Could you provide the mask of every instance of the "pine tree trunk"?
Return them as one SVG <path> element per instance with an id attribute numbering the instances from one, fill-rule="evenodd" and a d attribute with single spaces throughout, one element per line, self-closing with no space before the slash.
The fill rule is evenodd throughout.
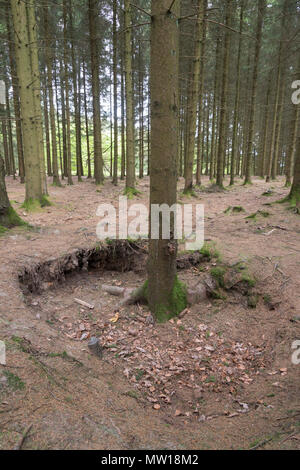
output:
<path id="1" fill-rule="evenodd" d="M 19 86 L 17 74 L 16 67 L 14 59 L 15 55 L 15 46 L 12 35 L 11 31 L 10 10 L 10 4 L 8 1 L 6 4 L 6 21 L 9 52 L 10 76 L 11 74 L 12 79 L 13 95 L 14 111 L 16 123 L 16 137 L 17 143 L 18 161 L 18 165 L 20 180 L 22 184 L 25 182 L 25 169 L 24 165 L 23 144 L 22 137 L 21 118 L 20 109 Z"/>
<path id="2" fill-rule="evenodd" d="M 113 184 L 118 185 L 118 93 L 117 60 L 117 4 L 117 0 L 113 0 L 113 98 L 114 108 L 113 113 L 114 111 L 114 153 L 113 176 Z"/>
<path id="3" fill-rule="evenodd" d="M 150 204 L 167 204 L 171 206 L 176 203 L 177 195 L 177 156 L 178 136 L 177 132 L 179 99 L 178 98 L 178 28 L 176 19 L 179 9 L 179 2 L 172 3 L 172 11 L 167 10 L 170 6 L 169 0 L 152 1 L 151 44 L 151 118 L 152 122 L 151 131 L 150 195 Z M 177 279 L 176 274 L 176 265 L 177 243 L 174 237 L 174 220 L 171 229 L 171 238 L 167 240 L 162 239 L 161 220 L 159 220 L 159 240 L 150 239 L 149 250 L 147 296 L 150 308 L 158 321 L 165 321 L 182 311 L 186 306 L 186 300 L 184 289 Z"/>
<path id="4" fill-rule="evenodd" d="M 299 133 L 300 113 L 300 106 L 294 105 L 293 113 L 293 117 L 291 121 L 291 127 L 289 139 L 289 144 L 287 152 L 286 170 L 285 175 L 286 173 L 286 181 L 285 186 L 290 188 L 292 177 L 292 171 L 294 156 L 296 148 L 297 133 Z"/>
<path id="5" fill-rule="evenodd" d="M 15 53 L 17 74 L 19 82 L 19 88 L 24 150 L 26 181 L 26 192 L 25 201 L 42 201 L 42 181 L 41 160 L 40 156 L 41 144 L 37 130 L 38 125 L 36 115 L 37 111 L 35 105 L 33 87 L 37 87 L 39 84 L 32 75 L 30 48 L 28 46 L 30 42 L 28 31 L 28 26 L 25 20 L 27 17 L 26 4 L 17 0 L 11 0 L 11 4 L 15 36 Z"/>
<path id="6" fill-rule="evenodd" d="M 277 71 L 275 93 L 275 101 L 272 126 L 271 141 L 269 156 L 268 161 L 268 168 L 267 173 L 266 182 L 269 182 L 271 178 L 274 156 L 275 152 L 276 136 L 277 118 L 279 105 L 280 101 L 280 93 L 282 77 L 282 60 L 284 40 L 285 32 L 286 16 L 288 5 L 289 0 L 284 0 L 282 15 L 281 24 L 281 36 L 280 40 L 278 56 Z"/>
<path id="7" fill-rule="evenodd" d="M 67 23 L 68 14 L 67 16 L 68 9 L 67 0 L 63 0 L 63 11 L 64 33 L 64 73 L 65 95 L 65 108 L 66 130 L 66 134 L 67 166 L 67 176 L 69 185 L 73 185 L 72 174 L 72 160 L 71 137 L 70 109 L 70 102 L 69 98 L 70 94 L 69 79 L 69 69 L 68 71 L 69 57 L 68 34 L 69 32 L 67 27 L 68 21 Z"/>
<path id="8" fill-rule="evenodd" d="M 86 135 L 87 147 L 87 153 L 88 173 L 88 179 L 92 178 L 91 165 L 90 141 L 89 138 L 89 123 L 88 116 L 87 101 L 86 80 L 86 65 L 87 64 L 83 63 L 83 75 L 84 95 L 84 102 L 85 122 Z"/>
<path id="9" fill-rule="evenodd" d="M 236 91 L 234 112 L 234 116 L 233 133 L 232 141 L 231 164 L 230 181 L 230 185 L 234 185 L 235 181 L 236 162 L 237 146 L 237 131 L 239 119 L 240 92 L 241 84 L 241 56 L 243 40 L 243 36 L 242 35 L 243 31 L 244 11 L 245 5 L 244 0 L 242 0 L 240 11 L 240 20 L 239 33 L 240 31 L 239 41 L 237 61 L 237 70 Z"/>
<path id="10" fill-rule="evenodd" d="M 59 175 L 58 167 L 57 150 L 56 129 L 55 116 L 54 99 L 53 92 L 53 76 L 52 72 L 53 62 L 53 55 L 52 48 L 54 47 L 50 40 L 50 35 L 51 35 L 49 26 L 48 9 L 47 0 L 45 0 L 44 7 L 44 27 L 46 40 L 45 43 L 45 58 L 47 69 L 47 74 L 46 85 L 48 90 L 50 113 L 51 142 L 52 156 L 53 180 L 53 184 L 57 186 L 61 186 Z"/>
<path id="11" fill-rule="evenodd" d="M 65 76 L 64 68 L 62 62 L 60 62 L 60 81 L 61 101 L 61 105 L 62 123 L 63 145 L 63 167 L 64 169 L 62 177 L 68 177 L 68 155 L 67 134 L 66 112 L 65 96 L 64 83 L 64 74 Z"/>
<path id="12" fill-rule="evenodd" d="M 92 80 L 93 110 L 94 144 L 94 176 L 96 185 L 102 184 L 104 181 L 103 169 L 102 146 L 101 124 L 100 103 L 100 94 L 99 71 L 99 57 L 97 41 L 97 20 L 98 16 L 97 5 L 97 0 L 89 0 L 89 24 L 90 40 L 91 58 Z"/>
<path id="13" fill-rule="evenodd" d="M 30 52 L 33 86 L 32 86 L 35 115 L 35 127 L 39 146 L 40 168 L 42 191 L 42 195 L 48 195 L 45 166 L 44 145 L 44 140 L 43 125 L 41 101 L 41 84 L 39 66 L 37 31 L 37 23 L 35 11 L 35 0 L 26 4 L 28 27 L 29 48 Z"/>
<path id="14" fill-rule="evenodd" d="M 51 152 L 50 143 L 50 135 L 49 124 L 48 103 L 47 85 L 48 84 L 44 83 L 43 96 L 44 119 L 45 141 L 46 150 L 47 170 L 47 174 L 49 177 L 53 175 L 52 172 Z"/>
<path id="15" fill-rule="evenodd" d="M 203 152 L 201 152 L 201 144 L 200 146 L 201 133 L 200 131 L 202 123 L 203 117 L 203 99 L 204 77 L 204 59 L 206 48 L 206 43 L 207 23 L 203 20 L 202 33 L 202 41 L 200 61 L 199 84 L 199 94 L 198 98 L 199 102 L 198 111 L 198 129 L 197 152 L 197 160 L 196 181 L 196 185 L 201 185 L 201 181 L 203 160 Z M 202 7 L 204 12 L 207 8 L 207 0 L 204 0 Z"/>
<path id="16" fill-rule="evenodd" d="M 124 59 L 124 47 L 122 43 L 121 48 L 122 46 L 121 59 L 121 180 L 125 180 L 126 166 L 126 155 L 125 132 L 125 98 L 124 94 L 125 90 L 124 81 L 124 73 L 123 69 Z"/>
<path id="17" fill-rule="evenodd" d="M 73 100 L 75 120 L 75 125 L 76 147 L 76 162 L 78 181 L 81 182 L 82 180 L 81 151 L 81 140 L 80 112 L 78 108 L 78 98 L 77 75 L 77 68 L 74 47 L 74 40 L 73 21 L 72 4 L 72 0 L 68 0 L 69 24 L 69 34 L 71 46 L 71 55 L 72 71 L 73 93 Z"/>
<path id="18" fill-rule="evenodd" d="M 200 67 L 202 45 L 203 33 L 204 0 L 197 0 L 197 21 L 195 35 L 195 40 L 194 55 L 192 67 L 192 76 L 189 95 L 188 93 L 188 117 L 186 161 L 185 184 L 184 192 L 186 193 L 190 192 L 193 187 L 193 174 L 195 150 L 197 115 L 197 109 L 199 98 L 199 89 Z"/>
<path id="19" fill-rule="evenodd" d="M 296 206 L 298 209 L 298 213 L 300 210 L 300 133 L 299 133 L 297 138 L 295 156 L 294 178 L 292 187 L 289 195 L 289 199 L 294 202 Z"/>
<path id="20" fill-rule="evenodd" d="M 252 84 L 252 91 L 250 109 L 248 142 L 246 154 L 245 180 L 245 184 L 251 184 L 252 157 L 253 149 L 253 142 L 254 132 L 255 116 L 256 98 L 257 92 L 258 74 L 258 70 L 259 62 L 262 40 L 262 34 L 263 22 L 265 13 L 266 5 L 266 0 L 258 0 L 258 14 L 257 21 L 256 42 L 255 49 L 254 64 Z"/>
<path id="21" fill-rule="evenodd" d="M 216 137 L 217 132 L 216 128 L 217 118 L 217 105 L 218 101 L 219 79 L 220 74 L 219 71 L 220 60 L 221 46 L 221 39 L 219 34 L 217 38 L 216 54 L 215 71 L 214 88 L 213 111 L 212 129 L 211 148 L 210 176 L 210 180 L 213 180 L 214 175 L 215 171 L 216 151 Z"/>
<path id="22" fill-rule="evenodd" d="M 131 19 L 131 7 L 130 0 L 124 0 L 124 12 L 125 34 L 125 56 L 124 60 L 125 70 L 125 86 L 126 108 L 126 190 L 130 192 L 135 189 L 135 160 L 134 137 L 134 127 L 133 104 L 133 84 L 132 61 L 132 42 Z"/>
<path id="23" fill-rule="evenodd" d="M 276 179 L 278 172 L 278 168 L 279 152 L 280 142 L 282 123 L 282 118 L 284 101 L 284 97 L 285 85 L 284 87 L 285 79 L 285 74 L 283 69 L 280 91 L 278 110 L 278 114 L 276 122 L 275 142 L 274 151 L 274 156 L 272 164 L 272 169 L 271 174 L 272 180 L 276 180 Z"/>
<path id="24" fill-rule="evenodd" d="M 230 31 L 226 28 L 225 37 L 224 48 L 223 71 L 222 89 L 221 96 L 221 108 L 220 112 L 219 135 L 219 142 L 217 164 L 217 185 L 223 189 L 224 168 L 224 164 L 226 144 L 226 127 L 228 99 L 228 80 L 229 64 L 230 42 L 231 35 Z M 232 4 L 232 0 L 228 0 L 226 6 L 226 21 L 225 23 L 227 27 L 231 27 Z"/>

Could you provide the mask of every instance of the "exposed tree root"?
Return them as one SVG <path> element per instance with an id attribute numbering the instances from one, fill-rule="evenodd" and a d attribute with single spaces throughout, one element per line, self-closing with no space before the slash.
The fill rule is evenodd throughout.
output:
<path id="1" fill-rule="evenodd" d="M 54 288 L 58 285 L 64 282 L 67 277 L 75 273 L 93 270 L 109 270 L 121 272 L 133 271 L 140 272 L 145 270 L 147 251 L 147 246 L 144 241 L 111 240 L 106 243 L 101 244 L 88 248 L 79 248 L 57 258 L 52 258 L 22 267 L 18 275 L 20 285 L 24 293 L 40 293 L 50 288 Z M 177 259 L 177 270 L 188 269 L 204 261 L 207 261 L 207 256 L 199 252 L 185 253 Z"/>

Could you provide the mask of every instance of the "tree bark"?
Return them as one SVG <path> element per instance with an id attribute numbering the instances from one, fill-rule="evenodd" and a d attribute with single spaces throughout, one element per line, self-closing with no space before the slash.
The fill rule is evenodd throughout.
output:
<path id="1" fill-rule="evenodd" d="M 151 151 L 150 174 L 150 209 L 155 204 L 167 204 L 171 206 L 176 203 L 177 195 L 177 156 L 178 136 L 177 132 L 179 99 L 178 98 L 178 28 L 176 19 L 179 9 L 179 1 L 173 2 L 171 11 L 169 11 L 170 4 L 169 0 L 152 1 L 151 44 L 151 84 L 150 88 L 151 100 Z M 181 312 L 186 306 L 186 300 L 184 289 L 177 279 L 176 274 L 176 264 L 177 242 L 174 238 L 174 219 L 171 228 L 171 238 L 167 240 L 162 239 L 161 219 L 159 225 L 159 240 L 150 238 L 149 249 L 147 299 L 151 310 L 160 323 Z M 150 225 L 154 222 L 151 217 Z"/>
<path id="2" fill-rule="evenodd" d="M 101 122 L 100 103 L 100 94 L 99 71 L 99 57 L 97 41 L 97 21 L 98 15 L 97 4 L 97 0 L 89 0 L 89 26 L 90 40 L 91 58 L 92 80 L 93 110 L 94 144 L 94 176 L 96 185 L 102 184 L 104 181 L 103 167 L 102 148 Z"/>
<path id="3" fill-rule="evenodd" d="M 205 0 L 197 0 L 197 21 L 195 35 L 194 57 L 192 67 L 192 76 L 189 95 L 188 93 L 188 117 L 186 161 L 185 184 L 184 192 L 186 193 L 190 192 L 193 187 L 193 174 L 195 151 L 197 113 L 197 109 L 199 98 L 199 89 L 200 67 L 202 45 L 203 33 L 204 2 Z M 201 123 L 200 128 L 201 130 Z"/>
<path id="4" fill-rule="evenodd" d="M 219 145 L 218 149 L 217 170 L 217 185 L 223 189 L 224 168 L 224 164 L 226 143 L 226 127 L 228 99 L 228 80 L 229 64 L 230 42 L 231 35 L 230 31 L 226 28 L 225 37 L 224 47 L 223 70 L 223 77 L 221 97 L 220 124 L 219 122 Z M 227 0 L 226 7 L 226 19 L 225 23 L 227 27 L 231 27 L 232 4 L 232 0 Z"/>
<path id="5" fill-rule="evenodd" d="M 251 184 L 251 173 L 252 163 L 253 147 L 254 127 L 255 121 L 256 99 L 257 94 L 258 72 L 259 61 L 262 41 L 262 31 L 265 12 L 266 6 L 266 0 L 258 0 L 258 13 L 257 22 L 256 41 L 253 73 L 251 103 L 250 107 L 249 130 L 248 141 L 246 157 L 245 180 L 245 184 Z"/>
<path id="6" fill-rule="evenodd" d="M 39 87 L 39 82 L 36 82 L 32 74 L 30 48 L 28 47 L 30 42 L 28 30 L 26 4 L 17 0 L 11 0 L 11 4 L 15 36 L 15 51 L 17 75 L 19 80 L 20 103 L 23 135 L 26 181 L 26 192 L 25 199 L 27 202 L 36 200 L 41 201 L 42 197 L 41 159 L 40 154 L 41 147 L 39 137 L 37 130 L 38 125 L 37 123 L 33 87 Z"/>
<path id="7" fill-rule="evenodd" d="M 131 19 L 131 7 L 130 0 L 124 0 L 124 12 L 125 34 L 125 56 L 124 60 L 125 70 L 125 86 L 126 108 L 126 190 L 130 192 L 135 189 L 135 162 L 134 139 L 134 127 L 133 104 L 133 94 L 132 59 L 132 42 Z"/>

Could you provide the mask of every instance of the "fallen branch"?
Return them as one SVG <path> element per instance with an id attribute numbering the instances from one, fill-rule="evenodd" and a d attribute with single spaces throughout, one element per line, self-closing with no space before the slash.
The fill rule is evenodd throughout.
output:
<path id="1" fill-rule="evenodd" d="M 255 450 L 260 447 L 263 446 L 269 442 L 273 440 L 273 437 L 266 439 L 262 441 L 256 445 L 250 448 L 250 450 Z"/>
<path id="2" fill-rule="evenodd" d="M 22 435 L 22 437 L 19 442 L 14 448 L 13 450 L 21 450 L 24 443 L 29 434 L 30 431 L 33 425 L 34 424 L 30 424 L 25 430 Z"/>
<path id="3" fill-rule="evenodd" d="M 74 301 L 79 304 L 83 306 L 92 310 L 93 308 L 94 310 L 94 305 L 88 303 L 79 299 L 75 298 L 74 297 Z"/>

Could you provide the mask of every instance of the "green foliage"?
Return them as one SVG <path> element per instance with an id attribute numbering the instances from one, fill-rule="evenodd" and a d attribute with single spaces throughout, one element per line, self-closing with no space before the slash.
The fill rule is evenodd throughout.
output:
<path id="1" fill-rule="evenodd" d="M 257 306 L 259 300 L 259 296 L 256 294 L 250 294 L 252 295 L 248 295 L 247 303 L 249 308 L 251 308 L 255 309 Z"/>
<path id="2" fill-rule="evenodd" d="M 25 387 L 25 383 L 16 375 L 9 371 L 4 371 L 4 375 L 7 379 L 8 386 L 13 390 L 15 391 L 19 390 L 23 390 Z"/>
<path id="3" fill-rule="evenodd" d="M 235 206 L 232 208 L 232 212 L 234 213 L 238 213 L 245 212 L 245 209 L 241 206 Z"/>
<path id="4" fill-rule="evenodd" d="M 249 273 L 245 272 L 244 272 L 242 276 L 242 281 L 244 282 L 251 288 L 255 287 L 256 283 L 257 283 L 256 279 L 253 278 Z"/>
<path id="5" fill-rule="evenodd" d="M 187 289 L 184 283 L 179 280 L 177 276 L 176 276 L 172 292 L 168 304 L 164 305 L 158 305 L 155 310 L 154 315 L 158 323 L 164 323 L 174 317 L 178 316 L 187 306 Z M 150 298 L 149 297 L 148 288 L 148 282 L 147 280 L 143 287 L 146 299 Z"/>
<path id="6" fill-rule="evenodd" d="M 5 232 L 7 228 L 11 228 L 17 226 L 25 226 L 29 227 L 29 224 L 23 221 L 12 207 L 9 207 L 7 212 L 5 215 L 1 216 L 1 220 L 0 233 L 4 233 Z"/>
<path id="7" fill-rule="evenodd" d="M 28 212 L 34 212 L 38 211 L 42 208 L 47 207 L 52 205 L 50 201 L 46 195 L 43 195 L 40 200 L 31 198 L 27 200 L 25 200 L 21 207 L 23 208 Z"/>
<path id="8" fill-rule="evenodd" d="M 221 256 L 219 252 L 216 248 L 214 243 L 211 243 L 205 242 L 203 246 L 200 251 L 200 253 L 208 259 L 208 261 L 211 261 L 213 259 L 221 260 Z"/>
<path id="9" fill-rule="evenodd" d="M 260 210 L 255 213 L 254 213 L 249 216 L 245 218 L 247 219 L 251 219 L 255 221 L 256 220 L 258 216 L 263 216 L 261 217 L 268 218 L 271 214 L 267 211 Z"/>
<path id="10" fill-rule="evenodd" d="M 224 277 L 226 273 L 226 269 L 223 267 L 215 267 L 211 269 L 211 275 L 215 280 L 217 282 L 218 286 L 224 288 Z"/>
<path id="11" fill-rule="evenodd" d="M 141 194 L 141 192 L 135 188 L 128 187 L 127 186 L 122 194 L 128 197 L 128 199 L 132 199 L 136 196 L 140 194 Z"/>

